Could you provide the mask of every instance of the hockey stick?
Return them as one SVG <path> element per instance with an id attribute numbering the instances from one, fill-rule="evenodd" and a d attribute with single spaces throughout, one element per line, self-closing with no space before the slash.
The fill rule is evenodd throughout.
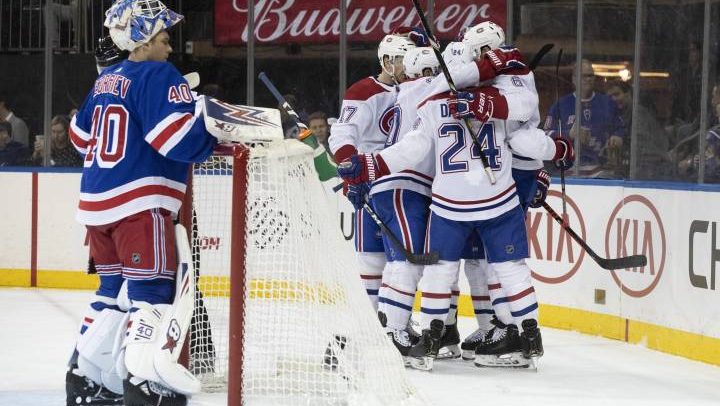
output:
<path id="1" fill-rule="evenodd" d="M 273 95 L 280 104 L 284 111 L 291 116 L 300 130 L 300 134 L 309 130 L 306 124 L 302 122 L 299 116 L 279 91 L 270 80 L 264 72 L 259 72 L 258 77 Z"/>
<path id="2" fill-rule="evenodd" d="M 563 138 L 562 129 L 562 116 L 560 112 L 559 93 L 559 69 L 563 51 L 560 47 L 558 54 L 556 62 L 555 71 L 556 78 L 555 91 L 557 110 L 557 122 L 558 128 L 559 138 Z M 562 203 L 562 207 L 563 219 L 565 219 L 567 214 L 566 203 L 566 190 L 565 171 L 564 167 L 561 167 L 560 170 L 561 187 Z"/>
<path id="3" fill-rule="evenodd" d="M 601 268 L 608 270 L 614 270 L 628 268 L 643 267 L 647 265 L 647 257 L 644 255 L 633 255 L 625 257 L 615 258 L 603 258 L 590 248 L 586 242 L 570 228 L 569 224 L 566 224 L 563 218 L 549 206 L 547 202 L 543 202 L 542 206 L 565 230 L 593 259 Z"/>
<path id="4" fill-rule="evenodd" d="M 534 71 L 546 54 L 554 47 L 554 43 L 547 43 L 540 48 L 531 61 L 528 66 L 531 71 Z"/>
<path id="5" fill-rule="evenodd" d="M 450 89 L 452 93 L 457 93 L 457 89 L 451 76 L 448 68 L 442 56 L 439 44 L 435 39 L 432 29 L 418 0 L 412 0 L 415 9 L 420 19 L 431 46 L 440 65 L 441 69 Z M 467 117 L 464 121 L 467 128 L 473 141 L 478 148 L 479 153 L 482 164 L 491 184 L 495 184 L 496 180 L 488 159 L 483 150 L 482 145 L 478 139 L 478 135 L 473 132 L 470 121 Z M 480 122 L 480 131 L 487 120 Z"/>
<path id="6" fill-rule="evenodd" d="M 402 252 L 410 263 L 418 265 L 429 265 L 436 264 L 439 260 L 439 254 L 435 251 L 424 254 L 416 254 L 406 249 L 403 243 L 397 239 L 397 238 L 392 232 L 384 223 L 366 201 L 363 205 L 363 209 L 368 213 L 373 221 L 377 224 L 380 229 L 388 238 L 392 244 L 397 250 Z"/>

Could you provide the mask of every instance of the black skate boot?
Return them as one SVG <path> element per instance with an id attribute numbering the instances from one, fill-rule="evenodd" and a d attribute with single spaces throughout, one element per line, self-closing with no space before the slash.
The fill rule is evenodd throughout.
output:
<path id="1" fill-rule="evenodd" d="M 541 335 L 537 323 L 536 319 L 527 319 L 522 322 L 523 333 L 521 335 L 522 354 L 526 358 L 538 358 L 543 356 L 544 352 Z"/>
<path id="2" fill-rule="evenodd" d="M 406 331 L 408 332 L 410 340 L 412 345 L 414 345 L 418 343 L 422 334 L 418 331 L 419 327 L 419 323 L 415 322 L 411 317 L 407 324 Z"/>
<path id="3" fill-rule="evenodd" d="M 460 338 L 457 323 L 446 325 L 440 341 L 440 350 L 436 359 L 454 359 L 460 357 L 461 353 L 458 344 L 460 344 Z"/>
<path id="4" fill-rule="evenodd" d="M 117 394 L 98 384 L 86 377 L 75 374 L 71 368 L 66 375 L 66 384 L 67 406 L 88 405 L 123 405 L 123 395 Z"/>
<path id="5" fill-rule="evenodd" d="M 433 365 L 433 361 L 437 356 L 440 346 L 440 342 L 444 326 L 442 320 L 431 320 L 430 329 L 424 330 L 418 343 L 416 344 L 409 350 L 408 355 L 410 357 L 411 365 L 414 368 L 422 370 L 431 370 Z"/>
<path id="6" fill-rule="evenodd" d="M 407 355 L 412 347 L 412 344 L 408 333 L 404 330 L 393 329 L 389 329 L 385 331 L 389 338 L 393 343 L 396 348 L 400 353 L 403 359 L 405 367 L 407 367 L 411 365 L 410 359 Z"/>
<path id="7" fill-rule="evenodd" d="M 482 343 L 477 346 L 475 353 L 475 365 L 479 367 L 506 367 L 525 368 L 529 366 L 529 361 L 522 355 L 520 335 L 516 326 L 511 324 L 504 328 L 496 328 L 492 330 L 492 334 Z"/>
<path id="8" fill-rule="evenodd" d="M 339 366 L 339 362 L 338 355 L 344 350 L 347 343 L 347 337 L 340 335 L 335 335 L 332 341 L 328 345 L 325 352 L 323 362 L 323 367 L 329 370 L 336 371 Z"/>
<path id="9" fill-rule="evenodd" d="M 124 397 L 124 406 L 187 406 L 187 401 L 186 396 L 175 392 L 157 383 L 138 379 L 139 378 L 131 377 L 123 381 Z"/>
<path id="10" fill-rule="evenodd" d="M 489 333 L 489 331 L 483 328 L 479 328 L 462 341 L 460 347 L 462 351 L 461 354 L 463 360 L 470 361 L 475 359 L 475 351 L 477 347 L 480 343 L 484 342 Z"/>
<path id="11" fill-rule="evenodd" d="M 387 316 L 384 312 L 380 311 L 378 311 L 377 314 L 378 314 L 378 318 L 382 327 L 384 328 L 387 327 Z"/>

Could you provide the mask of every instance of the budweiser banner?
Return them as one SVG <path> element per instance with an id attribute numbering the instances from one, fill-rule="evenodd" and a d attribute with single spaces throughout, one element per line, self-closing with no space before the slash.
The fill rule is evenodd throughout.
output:
<path id="1" fill-rule="evenodd" d="M 331 43 L 339 41 L 340 19 L 339 0 L 256 0 L 254 9 L 255 19 L 255 41 L 261 44 L 304 43 Z M 347 23 L 348 41 L 353 42 L 376 42 L 399 26 L 419 26 L 419 19 L 410 0 L 393 1 L 381 0 L 347 0 Z M 440 39 L 453 39 L 461 28 L 473 24 L 490 19 L 504 27 L 506 20 L 506 2 L 502 0 L 436 0 L 433 21 L 435 33 Z M 247 0 L 215 0 L 215 44 L 220 45 L 241 45 L 247 42 L 248 37 Z"/>

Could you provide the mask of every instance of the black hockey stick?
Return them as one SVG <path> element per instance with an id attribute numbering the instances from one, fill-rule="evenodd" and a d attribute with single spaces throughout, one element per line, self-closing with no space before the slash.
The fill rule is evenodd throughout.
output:
<path id="1" fill-rule="evenodd" d="M 280 104 L 283 109 L 286 113 L 292 117 L 296 124 L 299 128 L 301 133 L 309 130 L 306 124 L 302 122 L 299 116 L 279 91 L 270 80 L 264 72 L 259 72 L 258 77 L 273 95 Z"/>
<path id="2" fill-rule="evenodd" d="M 531 71 L 534 71 L 546 54 L 554 47 L 554 43 L 547 43 L 540 48 L 531 61 L 528 66 Z"/>
<path id="3" fill-rule="evenodd" d="M 556 62 L 555 71 L 555 76 L 556 82 L 555 87 L 555 91 L 557 110 L 557 122 L 558 128 L 559 138 L 563 138 L 562 129 L 562 116 L 560 112 L 559 93 L 559 69 L 563 51 L 560 47 L 558 54 Z M 563 219 L 566 218 L 567 209 L 566 208 L 566 190 L 565 171 L 564 167 L 561 167 L 560 170 L 561 187 L 562 203 L 562 207 Z"/>
<path id="4" fill-rule="evenodd" d="M 436 264 L 439 260 L 439 253 L 434 251 L 426 254 L 416 254 L 406 249 L 403 243 L 397 239 L 397 238 L 392 232 L 384 223 L 366 201 L 363 205 L 363 209 L 368 213 L 373 221 L 377 224 L 381 231 L 385 234 L 396 249 L 402 252 L 410 263 L 418 265 L 429 265 Z"/>
<path id="5" fill-rule="evenodd" d="M 448 68 L 442 56 L 439 44 L 436 40 L 433 34 L 432 28 L 428 22 L 419 0 L 412 0 L 415 9 L 420 19 L 431 46 L 440 65 L 441 69 L 450 89 L 452 93 L 457 93 L 457 89 L 451 76 Z M 488 159 L 483 150 L 482 145 L 478 139 L 478 135 L 473 132 L 470 121 L 468 118 L 464 120 L 474 144 L 476 145 L 479 153 L 482 164 L 491 184 L 495 184 L 496 180 Z M 485 123 L 481 122 L 480 131 Z"/>
<path id="6" fill-rule="evenodd" d="M 565 230 L 593 259 L 601 268 L 608 270 L 613 270 L 629 268 L 643 267 L 647 265 L 647 257 L 644 255 L 633 255 L 625 257 L 615 258 L 603 258 L 590 248 L 586 242 L 578 235 L 572 229 L 569 224 L 565 224 L 564 218 L 562 217 L 556 212 L 545 202 L 543 202 L 542 206 Z"/>

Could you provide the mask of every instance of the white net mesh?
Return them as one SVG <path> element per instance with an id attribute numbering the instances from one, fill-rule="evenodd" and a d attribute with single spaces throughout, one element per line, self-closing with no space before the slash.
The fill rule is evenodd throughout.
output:
<path id="1" fill-rule="evenodd" d="M 384 335 L 361 284 L 352 247 L 341 236 L 336 207 L 329 201 L 313 167 L 311 149 L 294 140 L 287 140 L 252 149 L 248 173 L 245 308 L 243 395 L 246 404 L 379 405 L 424 404 L 407 380 L 399 354 Z M 232 157 L 214 157 L 194 170 L 193 184 L 194 216 L 196 227 L 195 247 L 200 260 L 195 263 L 200 273 L 198 289 L 204 298 L 197 300 L 191 344 L 190 367 L 203 381 L 205 390 L 222 390 L 227 386 L 228 324 Z"/>

